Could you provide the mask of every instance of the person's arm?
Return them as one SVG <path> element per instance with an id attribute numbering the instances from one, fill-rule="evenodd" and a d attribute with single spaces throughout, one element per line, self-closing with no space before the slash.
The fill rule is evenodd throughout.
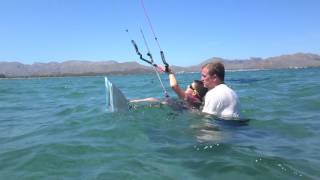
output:
<path id="1" fill-rule="evenodd" d="M 171 87 L 180 98 L 183 99 L 185 98 L 185 92 L 179 87 L 181 86 L 179 86 L 174 73 L 170 71 L 169 73 L 169 77 L 170 85 Z"/>
<path id="2" fill-rule="evenodd" d="M 130 100 L 130 102 L 134 103 L 145 102 L 160 102 L 160 100 L 152 97 L 149 98 L 141 99 Z"/>

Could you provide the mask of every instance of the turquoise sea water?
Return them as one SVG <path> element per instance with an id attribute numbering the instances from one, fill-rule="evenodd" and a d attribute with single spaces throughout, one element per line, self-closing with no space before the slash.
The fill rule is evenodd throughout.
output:
<path id="1" fill-rule="evenodd" d="M 277 70 L 242 72 L 227 72 L 226 82 L 239 94 L 242 107 L 242 113 L 251 120 L 248 125 L 242 126 L 229 125 L 206 117 L 198 113 L 174 110 L 166 106 L 151 107 L 143 106 L 127 113 L 108 113 L 105 107 L 104 77 L 73 77 L 55 78 L 9 79 L 0 80 L 0 179 L 241 179 L 320 179 L 320 173 L 320 73 L 320 69 L 298 69 L 296 70 Z M 160 85 L 154 74 L 108 77 L 128 98 L 163 97 Z M 200 79 L 200 73 L 178 75 L 179 82 L 185 87 L 194 79 Z M 168 85 L 167 77 L 163 74 L 164 83 Z"/>

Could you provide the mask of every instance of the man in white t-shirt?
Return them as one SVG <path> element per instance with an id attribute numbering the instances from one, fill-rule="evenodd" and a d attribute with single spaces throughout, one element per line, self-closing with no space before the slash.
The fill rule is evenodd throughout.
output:
<path id="1" fill-rule="evenodd" d="M 201 74 L 201 79 L 204 83 L 204 87 L 208 88 L 208 91 L 205 97 L 205 103 L 202 112 L 215 115 L 222 118 L 240 118 L 240 103 L 237 94 L 229 87 L 224 84 L 225 69 L 223 64 L 220 62 L 213 62 L 207 64 L 202 67 Z"/>

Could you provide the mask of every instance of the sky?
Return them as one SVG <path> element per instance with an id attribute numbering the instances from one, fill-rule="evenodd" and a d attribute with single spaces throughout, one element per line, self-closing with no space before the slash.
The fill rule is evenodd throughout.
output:
<path id="1" fill-rule="evenodd" d="M 144 5 L 161 48 L 169 64 L 183 66 L 195 65 L 210 58 L 215 57 L 230 59 L 247 59 L 253 57 L 259 57 L 264 58 L 300 52 L 320 54 L 320 15 L 319 10 L 320 0 L 144 0 Z M 135 52 L 130 40 L 134 39 L 143 55 L 148 52 L 140 31 L 142 29 L 151 52 L 156 62 L 161 64 L 158 46 L 144 12 L 141 0 L 0 0 L 0 61 L 16 61 L 26 64 L 31 64 L 37 62 L 61 62 L 69 60 L 103 61 L 112 60 L 120 62 L 136 61 L 142 64 Z M 124 30 L 129 29 L 129 34 Z"/>

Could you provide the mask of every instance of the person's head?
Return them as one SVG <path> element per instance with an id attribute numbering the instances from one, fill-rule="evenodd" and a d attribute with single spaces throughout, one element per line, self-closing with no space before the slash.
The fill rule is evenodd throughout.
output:
<path id="1" fill-rule="evenodd" d="M 204 85 L 202 81 L 198 80 L 194 80 L 187 88 L 185 92 L 185 93 L 190 94 L 194 96 L 200 100 L 202 103 L 203 98 L 205 95 L 208 89 L 204 87 Z"/>
<path id="2" fill-rule="evenodd" d="M 201 79 L 203 82 L 205 88 L 211 89 L 218 85 L 222 83 L 224 83 L 225 70 L 224 65 L 220 62 L 210 62 L 212 63 L 208 63 L 203 66 L 202 67 L 201 74 Z"/>

